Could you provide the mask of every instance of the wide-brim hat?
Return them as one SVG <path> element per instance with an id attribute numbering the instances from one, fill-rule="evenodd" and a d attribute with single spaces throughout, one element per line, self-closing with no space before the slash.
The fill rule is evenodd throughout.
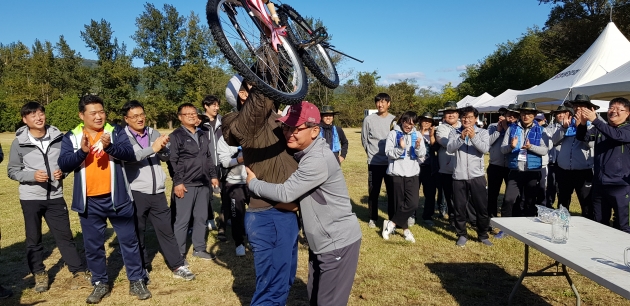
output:
<path id="1" fill-rule="evenodd" d="M 571 108 L 564 105 L 560 105 L 556 110 L 551 111 L 551 114 L 554 115 L 557 113 L 568 112 L 570 112 L 572 116 L 574 114 L 574 110 Z"/>
<path id="2" fill-rule="evenodd" d="M 519 113 L 520 113 L 519 104 L 514 103 L 509 105 L 508 104 L 507 110 L 508 112 Z"/>
<path id="3" fill-rule="evenodd" d="M 507 112 L 509 111 L 507 107 L 500 107 L 498 111 L 499 112 Z"/>
<path id="4" fill-rule="evenodd" d="M 449 101 L 445 103 L 444 106 L 443 110 L 446 111 L 453 110 L 458 110 L 457 103 L 453 101 Z"/>
<path id="5" fill-rule="evenodd" d="M 434 126 L 437 125 L 436 121 L 433 116 L 431 112 L 425 112 L 420 116 L 418 116 L 418 121 L 423 120 L 421 119 L 429 120 Z"/>
<path id="6" fill-rule="evenodd" d="M 330 114 L 335 115 L 340 113 L 338 111 L 334 111 L 334 107 L 330 105 L 323 105 L 320 111 L 321 116 L 322 115 Z"/>
<path id="7" fill-rule="evenodd" d="M 528 101 L 524 101 L 526 102 L 521 103 L 518 108 L 520 112 L 525 111 L 533 111 L 538 112 L 538 110 L 535 103 Z"/>
<path id="8" fill-rule="evenodd" d="M 584 94 L 577 94 L 573 100 L 566 101 L 565 104 L 570 107 L 574 107 L 578 105 L 575 104 L 585 104 L 592 108 L 596 110 L 600 108 L 600 107 L 592 103 L 589 96 Z"/>

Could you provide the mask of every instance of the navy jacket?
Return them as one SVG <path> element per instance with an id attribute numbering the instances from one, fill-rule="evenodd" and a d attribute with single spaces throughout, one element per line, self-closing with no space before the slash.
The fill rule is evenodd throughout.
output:
<path id="1" fill-rule="evenodd" d="M 131 205 L 132 199 L 124 168 L 124 161 L 134 161 L 136 159 L 133 148 L 125 131 L 118 125 L 105 124 L 104 130 L 111 134 L 111 144 L 103 150 L 109 155 L 111 176 L 111 182 L 104 181 L 100 183 L 111 183 L 111 189 L 112 209 L 117 210 L 126 205 Z M 71 210 L 81 213 L 85 212 L 85 205 L 87 200 L 85 178 L 85 160 L 89 153 L 82 152 L 80 142 L 83 136 L 83 123 L 65 134 L 62 141 L 61 150 L 58 161 L 59 168 L 65 173 L 74 172 L 74 182 Z"/>
<path id="2" fill-rule="evenodd" d="M 587 131 L 587 125 L 577 125 L 576 138 L 582 141 L 595 141 L 594 172 L 593 184 L 602 185 L 630 185 L 630 125 L 627 121 L 616 127 L 611 126 L 601 119 L 597 118 L 592 123 L 594 127 Z"/>

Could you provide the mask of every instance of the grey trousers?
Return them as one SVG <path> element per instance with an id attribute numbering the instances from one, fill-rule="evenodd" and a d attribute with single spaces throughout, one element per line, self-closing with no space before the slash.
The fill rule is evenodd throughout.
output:
<path id="1" fill-rule="evenodd" d="M 309 248 L 309 272 L 307 288 L 310 305 L 340 306 L 347 305 L 357 269 L 361 240 L 361 239 L 347 246 L 322 254 L 314 254 Z"/>
<path id="2" fill-rule="evenodd" d="M 208 203 L 211 191 L 208 186 L 198 186 L 196 187 L 186 187 L 187 191 L 182 198 L 175 197 L 177 210 L 173 230 L 179 247 L 179 251 L 182 255 L 186 253 L 186 242 L 191 214 L 193 217 L 193 223 L 192 242 L 194 251 L 206 251 L 206 221 L 208 218 Z"/>

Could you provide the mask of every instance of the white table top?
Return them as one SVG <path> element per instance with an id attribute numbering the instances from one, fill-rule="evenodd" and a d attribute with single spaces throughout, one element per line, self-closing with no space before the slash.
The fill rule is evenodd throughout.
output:
<path id="1" fill-rule="evenodd" d="M 569 232 L 569 238 L 566 244 L 559 244 L 551 243 L 551 225 L 540 222 L 536 218 L 520 217 L 508 217 L 504 218 L 491 218 L 491 225 L 500 229 L 519 240 L 585 276 L 625 298 L 630 299 L 630 269 L 624 265 L 624 249 L 630 246 L 630 234 L 615 229 L 582 217 L 571 217 Z"/>

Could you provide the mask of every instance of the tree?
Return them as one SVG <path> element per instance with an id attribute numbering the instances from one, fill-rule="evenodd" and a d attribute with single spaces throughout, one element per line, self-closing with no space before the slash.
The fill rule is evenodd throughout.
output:
<path id="1" fill-rule="evenodd" d="M 89 25 L 85 25 L 85 31 L 81 31 L 81 36 L 89 49 L 97 54 L 98 58 L 98 66 L 95 70 L 95 76 L 90 89 L 90 93 L 95 93 L 101 96 L 105 102 L 105 109 L 109 113 L 108 117 L 112 120 L 119 121 L 123 118 L 119 113 L 121 106 L 137 94 L 136 88 L 139 82 L 139 74 L 137 69 L 132 66 L 132 57 L 127 54 L 125 43 L 119 45 L 117 38 L 112 37 L 113 33 L 110 23 L 103 19 L 99 22 L 92 20 Z"/>

